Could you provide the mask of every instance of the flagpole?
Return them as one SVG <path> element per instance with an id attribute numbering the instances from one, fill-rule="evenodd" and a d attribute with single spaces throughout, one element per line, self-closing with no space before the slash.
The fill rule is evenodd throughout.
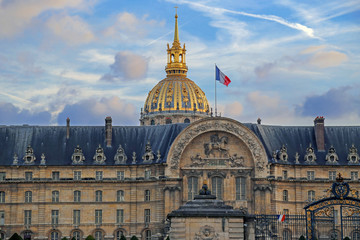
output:
<path id="1" fill-rule="evenodd" d="M 217 101 L 216 86 L 216 62 L 215 65 L 215 76 L 214 80 L 215 88 L 215 117 L 217 117 Z"/>

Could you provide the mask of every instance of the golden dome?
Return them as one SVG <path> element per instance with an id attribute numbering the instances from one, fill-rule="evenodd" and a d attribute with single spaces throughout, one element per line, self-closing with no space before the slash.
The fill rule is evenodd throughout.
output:
<path id="1" fill-rule="evenodd" d="M 144 105 L 144 114 L 161 113 L 161 112 L 184 113 L 188 112 L 204 114 L 209 114 L 209 105 L 204 92 L 191 80 L 183 76 L 168 76 L 168 77 L 160 81 L 149 93 Z"/>
<path id="2" fill-rule="evenodd" d="M 149 93 L 145 102 L 140 119 L 141 125 L 151 125 L 155 124 L 155 118 L 158 124 L 164 124 L 184 121 L 185 122 L 190 122 L 189 116 L 193 121 L 205 117 L 209 116 L 209 105 L 204 92 L 191 80 L 186 77 L 188 69 L 186 65 L 186 52 L 185 45 L 181 46 L 179 39 L 177 16 L 177 13 L 175 16 L 175 24 L 174 39 L 171 49 L 167 43 L 167 64 L 165 68 L 167 75 L 167 77 L 159 82 Z"/>

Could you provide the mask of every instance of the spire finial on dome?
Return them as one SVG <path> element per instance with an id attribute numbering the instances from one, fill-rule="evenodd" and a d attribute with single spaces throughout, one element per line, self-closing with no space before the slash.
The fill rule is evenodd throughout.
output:
<path id="1" fill-rule="evenodd" d="M 187 72 L 186 60 L 185 57 L 186 53 L 185 44 L 182 48 L 179 39 L 178 22 L 177 7 L 176 5 L 175 23 L 174 40 L 171 48 L 170 48 L 168 43 L 168 50 L 167 48 L 168 56 L 167 65 L 165 69 L 167 76 L 185 76 L 186 78 Z"/>
<path id="2" fill-rule="evenodd" d="M 178 7 L 176 6 L 174 7 L 176 11 L 175 18 L 175 24 L 174 39 L 174 43 L 175 41 L 179 42 L 178 26 L 178 22 L 177 20 L 178 16 L 177 13 L 177 9 Z"/>

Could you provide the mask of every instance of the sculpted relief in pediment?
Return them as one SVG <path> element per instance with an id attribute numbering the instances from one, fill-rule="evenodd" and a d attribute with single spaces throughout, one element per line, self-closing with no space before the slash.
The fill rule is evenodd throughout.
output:
<path id="1" fill-rule="evenodd" d="M 253 167 L 253 161 L 251 158 L 251 154 L 247 147 L 241 140 L 234 136 L 230 134 L 222 132 L 210 132 L 201 135 L 197 137 L 189 144 L 185 150 L 181 160 L 183 167 L 213 167 L 220 168 L 249 167 Z"/>

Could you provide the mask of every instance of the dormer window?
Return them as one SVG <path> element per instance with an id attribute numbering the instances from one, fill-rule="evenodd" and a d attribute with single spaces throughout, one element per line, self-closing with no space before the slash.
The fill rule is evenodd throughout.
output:
<path id="1" fill-rule="evenodd" d="M 116 164 L 125 164 L 127 160 L 127 157 L 124 150 L 120 144 L 117 150 L 117 152 L 114 157 L 115 163 Z"/>
<path id="2" fill-rule="evenodd" d="M 106 157 L 104 153 L 103 149 L 99 143 L 98 149 L 97 147 L 95 154 L 93 158 L 94 162 L 94 164 L 105 164 Z"/>
<path id="3" fill-rule="evenodd" d="M 349 153 L 347 159 L 349 162 L 349 164 L 358 164 L 359 162 L 359 156 L 357 152 L 357 148 L 356 148 L 353 143 L 352 146 L 349 150 Z"/>
<path id="4" fill-rule="evenodd" d="M 312 164 L 316 163 L 316 155 L 315 155 L 313 147 L 312 148 L 311 143 L 307 149 L 306 148 L 306 153 L 304 157 L 305 162 L 308 163 L 312 163 Z"/>
<path id="5" fill-rule="evenodd" d="M 78 144 L 77 146 L 74 150 L 74 154 L 73 152 L 71 159 L 72 159 L 72 164 L 75 165 L 83 164 L 83 163 L 85 160 L 85 158 L 82 152 L 82 150 L 79 146 Z"/>
<path id="6" fill-rule="evenodd" d="M 142 157 L 142 158 L 144 162 L 145 163 L 149 163 L 154 160 L 154 153 L 152 151 L 150 143 L 151 142 L 147 142 L 146 146 L 145 147 L 145 152 L 143 156 Z"/>
<path id="7" fill-rule="evenodd" d="M 326 164 L 338 164 L 338 155 L 337 155 L 334 147 L 332 145 L 329 149 L 328 154 L 326 156 Z"/>
<path id="8" fill-rule="evenodd" d="M 29 144 L 26 150 L 24 158 L 23 156 L 24 164 L 33 164 L 36 159 L 35 154 L 34 156 L 34 152 L 30 145 Z"/>
<path id="9" fill-rule="evenodd" d="M 288 159 L 287 148 L 283 145 L 280 150 L 279 155 L 279 159 L 282 161 L 287 161 Z"/>

